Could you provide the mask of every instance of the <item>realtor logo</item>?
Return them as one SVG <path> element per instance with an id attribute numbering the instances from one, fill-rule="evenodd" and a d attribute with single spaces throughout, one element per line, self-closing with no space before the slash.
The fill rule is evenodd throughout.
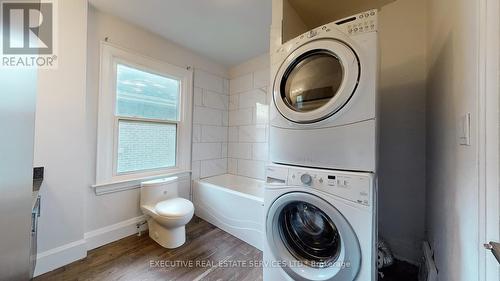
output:
<path id="1" fill-rule="evenodd" d="M 1 67 L 27 67 L 54 68 L 57 58 L 55 51 L 56 44 L 55 39 L 56 8 L 57 3 L 53 1 L 7 1 L 2 3 L 2 54 Z"/>

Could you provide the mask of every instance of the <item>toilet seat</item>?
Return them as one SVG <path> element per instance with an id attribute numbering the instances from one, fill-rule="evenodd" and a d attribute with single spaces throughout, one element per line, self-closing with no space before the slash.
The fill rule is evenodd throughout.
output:
<path id="1" fill-rule="evenodd" d="M 187 216 L 191 216 L 194 211 L 194 206 L 191 201 L 187 200 L 183 198 L 174 198 L 158 202 L 155 206 L 155 211 L 159 216 L 171 218 L 181 218 Z"/>

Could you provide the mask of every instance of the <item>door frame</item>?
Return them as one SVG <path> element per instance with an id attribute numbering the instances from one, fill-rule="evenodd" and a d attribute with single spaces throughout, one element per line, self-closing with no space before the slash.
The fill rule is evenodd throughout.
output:
<path id="1" fill-rule="evenodd" d="M 500 168 L 499 162 L 500 144 L 499 136 L 500 116 L 500 39 L 500 6 L 497 0 L 480 0 L 478 14 L 478 112 L 478 128 L 477 132 L 478 144 L 478 161 L 479 209 L 479 267 L 478 272 L 480 281 L 498 281 L 500 277 L 500 271 L 497 263 L 492 254 L 484 248 L 483 244 L 493 240 L 498 240 L 499 235 L 500 201 L 500 182 L 499 178 Z"/>

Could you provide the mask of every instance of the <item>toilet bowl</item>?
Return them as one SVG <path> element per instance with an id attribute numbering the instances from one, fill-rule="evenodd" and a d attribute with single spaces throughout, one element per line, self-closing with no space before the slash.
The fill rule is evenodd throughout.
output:
<path id="1" fill-rule="evenodd" d="M 189 178 L 170 177 L 141 183 L 141 194 L 140 205 L 142 212 L 146 215 L 149 231 L 149 236 L 160 245 L 166 248 L 176 248 L 184 244 L 186 240 L 185 225 L 192 219 L 194 212 L 194 207 L 191 201 L 184 198 L 180 197 L 180 190 L 189 192 L 189 186 L 190 182 Z"/>

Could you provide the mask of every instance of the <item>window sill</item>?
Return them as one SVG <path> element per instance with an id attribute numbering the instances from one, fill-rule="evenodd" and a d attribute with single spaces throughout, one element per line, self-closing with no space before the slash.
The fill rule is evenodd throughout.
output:
<path id="1" fill-rule="evenodd" d="M 96 184 L 91 186 L 94 190 L 97 196 L 119 192 L 140 188 L 141 182 L 162 178 L 175 176 L 182 177 L 189 177 L 191 171 L 179 171 L 181 172 L 166 173 L 164 174 L 127 180 L 121 181 L 116 181 Z"/>

